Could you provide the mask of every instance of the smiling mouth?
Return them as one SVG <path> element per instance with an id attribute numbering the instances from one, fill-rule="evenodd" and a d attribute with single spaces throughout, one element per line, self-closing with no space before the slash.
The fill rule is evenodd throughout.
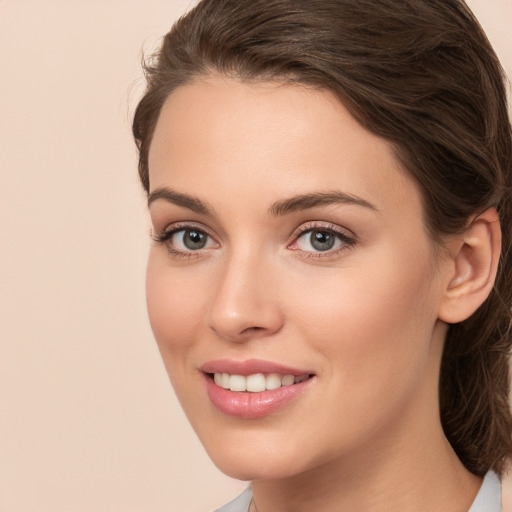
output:
<path id="1" fill-rule="evenodd" d="M 259 393 L 265 391 L 270 391 L 278 389 L 282 387 L 289 387 L 303 382 L 315 376 L 311 374 L 295 375 L 288 374 L 270 373 L 266 374 L 262 373 L 257 373 L 246 376 L 242 375 L 216 372 L 207 374 L 215 383 L 218 387 L 235 392 L 240 392 Z"/>

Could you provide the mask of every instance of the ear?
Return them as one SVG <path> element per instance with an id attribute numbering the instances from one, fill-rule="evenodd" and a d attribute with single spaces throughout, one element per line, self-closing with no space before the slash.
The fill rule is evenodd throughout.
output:
<path id="1" fill-rule="evenodd" d="M 501 232 L 498 214 L 494 208 L 490 208 L 474 219 L 463 233 L 450 242 L 450 259 L 452 264 L 448 273 L 439 312 L 439 319 L 447 323 L 458 323 L 470 317 L 487 298 L 494 284 L 501 250 Z"/>

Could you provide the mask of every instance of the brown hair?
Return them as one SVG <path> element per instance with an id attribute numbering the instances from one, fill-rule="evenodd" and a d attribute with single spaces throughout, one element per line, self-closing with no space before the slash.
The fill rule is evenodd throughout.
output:
<path id="1" fill-rule="evenodd" d="M 447 437 L 466 468 L 479 476 L 491 469 L 502 474 L 507 457 L 512 456 L 512 420 L 509 404 L 509 354 L 511 346 L 512 262 L 512 134 L 507 112 L 504 75 L 497 58 L 477 21 L 462 0 L 203 0 L 171 28 L 156 56 L 145 64 L 148 87 L 135 112 L 132 130 L 139 150 L 139 175 L 145 190 L 149 192 L 148 151 L 162 105 L 170 92 L 199 76 L 215 72 L 250 81 L 276 81 L 305 84 L 334 92 L 363 126 L 392 143 L 399 160 L 420 185 L 424 197 L 426 222 L 434 240 L 442 244 L 443 236 L 463 231 L 471 217 L 493 206 L 498 210 L 502 227 L 503 249 L 496 284 L 486 302 L 466 321 L 450 326 L 441 365 L 440 392 L 441 421 Z"/>

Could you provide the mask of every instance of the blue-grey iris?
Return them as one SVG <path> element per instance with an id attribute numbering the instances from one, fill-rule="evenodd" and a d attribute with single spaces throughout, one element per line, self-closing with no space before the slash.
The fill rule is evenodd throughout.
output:
<path id="1" fill-rule="evenodd" d="M 315 249 L 319 251 L 325 251 L 329 250 L 333 248 L 336 240 L 336 237 L 332 234 L 326 231 L 312 231 L 310 236 L 310 240 L 311 246 Z"/>
<path id="2" fill-rule="evenodd" d="M 183 243 L 186 248 L 192 250 L 198 250 L 204 248 L 206 244 L 207 240 L 207 235 L 201 231 L 195 230 L 185 230 L 183 234 Z"/>

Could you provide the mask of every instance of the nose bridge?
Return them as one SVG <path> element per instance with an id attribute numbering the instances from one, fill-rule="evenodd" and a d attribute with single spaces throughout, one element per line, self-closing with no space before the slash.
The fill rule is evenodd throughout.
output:
<path id="1" fill-rule="evenodd" d="M 234 341 L 243 341 L 250 338 L 267 336 L 278 331 L 282 324 L 283 318 L 279 302 L 276 295 L 276 289 L 272 282 L 275 268 L 271 259 L 247 244 L 246 246 L 234 249 L 227 254 L 219 271 L 216 289 L 212 299 L 209 314 L 209 325 L 220 337 Z"/>

